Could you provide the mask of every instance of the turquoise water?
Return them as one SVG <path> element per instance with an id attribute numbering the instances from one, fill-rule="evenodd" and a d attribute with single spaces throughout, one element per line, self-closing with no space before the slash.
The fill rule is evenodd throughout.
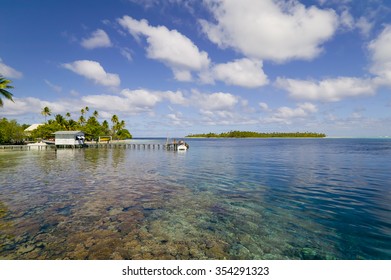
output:
<path id="1" fill-rule="evenodd" d="M 85 149 L 49 151 L 24 151 L 0 152 L 0 259 L 391 259 L 391 139 L 189 139 L 190 150 L 186 152 L 171 152 L 163 150 L 111 149 Z M 165 140 L 149 140 L 163 144 Z"/>

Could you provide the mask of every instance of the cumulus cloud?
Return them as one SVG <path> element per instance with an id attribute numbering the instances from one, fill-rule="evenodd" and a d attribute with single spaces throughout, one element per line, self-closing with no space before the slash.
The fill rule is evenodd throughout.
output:
<path id="1" fill-rule="evenodd" d="M 246 58 L 238 59 L 231 62 L 219 64 L 215 65 L 210 71 L 206 79 L 201 76 L 202 81 L 204 78 L 204 82 L 211 82 L 214 80 L 219 80 L 224 82 L 230 85 L 235 85 L 250 88 L 254 88 L 262 86 L 268 84 L 268 79 L 262 68 L 263 64 L 262 61 L 257 60 L 253 60 Z"/>
<path id="2" fill-rule="evenodd" d="M 118 19 L 119 24 L 129 32 L 133 36 L 137 39 L 141 36 L 145 36 L 148 45 L 146 51 L 149 58 L 158 60 L 162 62 L 172 69 L 176 79 L 182 81 L 187 81 L 191 80 L 191 71 L 198 71 L 208 67 L 210 61 L 207 53 L 199 50 L 197 46 L 187 37 L 176 30 L 170 30 L 164 26 L 158 26 L 156 27 L 149 25 L 148 21 L 144 19 L 139 21 L 125 15 L 123 18 Z"/>
<path id="3" fill-rule="evenodd" d="M 297 1 L 247 0 L 240 1 L 224 0 L 206 0 L 207 6 L 213 14 L 216 22 L 200 21 L 203 30 L 210 40 L 222 48 L 230 47 L 247 56 L 263 60 L 267 59 L 273 61 L 282 62 L 292 59 L 311 59 L 317 56 L 322 50 L 322 44 L 333 36 L 338 25 L 338 17 L 333 10 L 323 10 L 313 6 L 307 8 Z"/>
<path id="4" fill-rule="evenodd" d="M 299 104 L 296 108 L 285 107 L 281 107 L 277 109 L 277 112 L 273 115 L 278 118 L 285 119 L 300 118 L 308 116 L 309 114 L 317 112 L 317 108 L 314 104 L 306 102 L 306 103 Z"/>
<path id="5" fill-rule="evenodd" d="M 71 63 L 62 64 L 63 67 L 74 72 L 75 73 L 93 81 L 97 84 L 108 86 L 113 86 L 115 87 L 120 85 L 120 77 L 116 74 L 106 72 L 99 62 L 87 60 L 79 60 Z"/>
<path id="6" fill-rule="evenodd" d="M 372 56 L 372 65 L 370 71 L 374 74 L 378 76 L 376 80 L 378 84 L 383 85 L 387 85 L 391 86 L 391 54 L 390 50 L 391 42 L 391 25 L 386 25 L 383 30 L 377 38 L 370 42 L 368 48 Z"/>
<path id="7" fill-rule="evenodd" d="M 152 112 L 154 107 L 158 104 L 166 100 L 173 104 L 180 104 L 185 105 L 187 102 L 181 91 L 172 92 L 174 91 L 152 91 L 145 89 L 138 89 L 134 90 L 128 89 L 124 89 L 117 95 L 90 95 L 82 97 L 83 103 L 91 107 L 101 110 L 109 112 L 117 111 L 126 114 L 134 114 L 146 112 Z"/>
<path id="8" fill-rule="evenodd" d="M 54 113 L 79 112 L 79 108 L 86 106 L 93 108 L 99 111 L 102 117 L 110 116 L 114 113 L 120 113 L 123 115 L 146 113 L 151 113 L 159 103 L 166 101 L 171 104 L 188 106 L 189 101 L 181 91 L 153 91 L 146 89 L 123 89 L 117 94 L 112 94 L 90 95 L 80 96 L 76 99 L 62 99 L 55 101 L 47 101 L 32 97 L 20 98 L 14 98 L 14 103 L 6 99 L 4 109 L 2 112 L 5 116 L 32 114 L 40 114 L 42 108 L 48 106 Z"/>
<path id="9" fill-rule="evenodd" d="M 78 104 L 75 103 L 75 101 L 60 100 L 56 102 L 41 100 L 37 98 L 33 97 L 20 98 L 14 97 L 12 102 L 6 99 L 4 101 L 5 105 L 1 113 L 7 116 L 18 116 L 27 114 L 31 114 L 31 113 L 40 115 L 42 108 L 47 107 L 51 108 L 52 112 L 61 113 L 68 111 L 74 111 L 69 109 L 78 108 Z"/>
<path id="10" fill-rule="evenodd" d="M 193 122 L 188 120 L 186 116 L 184 116 L 182 112 L 172 112 L 168 114 L 167 113 L 166 117 L 169 121 L 169 125 L 171 126 L 171 125 L 185 128 L 189 128 L 189 127 L 193 126 Z"/>
<path id="11" fill-rule="evenodd" d="M 365 96 L 375 94 L 376 87 L 371 79 L 363 79 L 351 77 L 340 77 L 333 79 L 327 79 L 319 81 L 277 78 L 276 83 L 277 86 L 289 92 L 290 96 L 299 99 L 324 101 L 331 102 L 335 102 L 348 97 Z"/>
<path id="12" fill-rule="evenodd" d="M 188 101 L 185 97 L 181 91 L 165 91 L 160 93 L 161 97 L 168 100 L 169 102 L 173 104 L 184 105 L 188 105 Z"/>
<path id="13" fill-rule="evenodd" d="M 391 25 L 386 25 L 380 34 L 367 45 L 371 56 L 370 72 L 375 76 L 370 78 L 344 77 L 331 78 L 318 81 L 310 80 L 302 80 L 282 78 L 277 78 L 275 85 L 289 92 L 290 96 L 298 99 L 315 100 L 330 102 L 339 101 L 346 98 L 353 97 L 366 96 L 375 95 L 379 86 L 391 86 L 391 54 L 389 50 L 391 43 Z M 350 24 L 350 17 L 346 15 L 346 25 Z"/>
<path id="14" fill-rule="evenodd" d="M 120 112 L 138 113 L 139 112 L 150 111 L 157 103 L 161 101 L 161 97 L 157 95 L 146 90 L 133 90 L 125 89 L 121 91 L 120 95 L 95 95 L 83 96 L 82 101 L 90 106 L 99 110 L 107 111 L 111 111 L 116 110 Z"/>
<path id="15" fill-rule="evenodd" d="M 109 37 L 105 31 L 101 29 L 97 29 L 97 30 L 93 32 L 89 38 L 85 38 L 81 41 L 81 45 L 85 48 L 88 49 L 92 49 L 106 47 L 110 47 L 113 45 L 112 44 Z"/>
<path id="16" fill-rule="evenodd" d="M 305 103 L 300 103 L 294 108 L 289 107 L 285 106 L 280 107 L 275 110 L 270 110 L 270 116 L 265 118 L 261 118 L 261 123 L 275 123 L 290 124 L 298 120 L 307 119 L 314 116 L 312 115 L 318 111 L 317 106 L 311 103 L 307 102 Z"/>
<path id="17" fill-rule="evenodd" d="M 235 105 L 239 102 L 239 97 L 229 93 L 217 92 L 218 93 L 206 94 L 200 93 L 194 90 L 191 99 L 191 105 L 196 106 L 205 111 L 228 111 L 232 110 Z"/>
<path id="18" fill-rule="evenodd" d="M 0 59 L 0 75 L 1 75 L 7 78 L 15 78 L 17 79 L 22 77 L 23 75 L 22 73 L 9 66 L 4 63 L 3 62 L 1 58 Z"/>

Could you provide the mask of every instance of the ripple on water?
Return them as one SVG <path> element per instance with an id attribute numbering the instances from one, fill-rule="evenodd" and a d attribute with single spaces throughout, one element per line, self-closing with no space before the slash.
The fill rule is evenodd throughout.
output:
<path id="1" fill-rule="evenodd" d="M 391 233 L 389 184 L 391 180 L 387 163 L 373 146 L 370 150 L 376 153 L 376 162 L 365 151 L 340 143 L 306 141 L 306 148 L 296 142 L 270 141 L 248 141 L 248 148 L 239 150 L 234 142 L 220 142 L 218 149 L 213 141 L 195 142 L 189 153 L 181 154 L 162 151 L 124 150 L 60 150 L 56 153 L 52 152 L 10 153 L 0 159 L 0 258 L 11 259 L 331 259 L 390 258 L 390 239 Z"/>

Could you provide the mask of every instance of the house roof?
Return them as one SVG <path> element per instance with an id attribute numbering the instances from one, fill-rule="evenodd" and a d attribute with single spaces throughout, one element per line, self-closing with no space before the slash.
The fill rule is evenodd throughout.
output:
<path id="1" fill-rule="evenodd" d="M 81 133 L 85 133 L 82 131 L 58 131 L 53 134 L 58 135 L 73 135 Z"/>
<path id="2" fill-rule="evenodd" d="M 40 125 L 44 125 L 42 124 L 33 124 L 31 125 L 24 130 L 25 132 L 29 132 L 34 130 L 37 129 Z"/>

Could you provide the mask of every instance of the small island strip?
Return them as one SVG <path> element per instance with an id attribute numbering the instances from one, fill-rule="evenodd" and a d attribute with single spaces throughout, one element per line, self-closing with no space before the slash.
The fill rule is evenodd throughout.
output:
<path id="1" fill-rule="evenodd" d="M 225 132 L 218 134 L 210 132 L 211 133 L 197 134 L 190 134 L 184 137 L 189 138 L 323 138 L 327 135 L 323 133 L 307 132 L 274 132 L 268 133 L 262 132 L 240 131 L 228 131 L 230 132 Z"/>

